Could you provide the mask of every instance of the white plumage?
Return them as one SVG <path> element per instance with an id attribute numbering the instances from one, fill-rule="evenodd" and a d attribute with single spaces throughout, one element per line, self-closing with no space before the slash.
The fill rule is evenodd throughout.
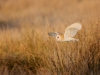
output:
<path id="1" fill-rule="evenodd" d="M 64 34 L 55 32 L 53 32 L 47 33 L 51 36 L 55 36 L 57 41 L 78 41 L 78 39 L 73 38 L 76 34 L 78 30 L 80 30 L 82 27 L 81 23 L 77 22 L 79 23 L 75 23 L 69 26 L 65 29 L 65 33 Z"/>
<path id="2" fill-rule="evenodd" d="M 80 23 L 75 23 L 71 25 L 66 28 L 65 31 L 64 36 L 74 37 L 78 30 L 80 30 L 82 26 Z"/>

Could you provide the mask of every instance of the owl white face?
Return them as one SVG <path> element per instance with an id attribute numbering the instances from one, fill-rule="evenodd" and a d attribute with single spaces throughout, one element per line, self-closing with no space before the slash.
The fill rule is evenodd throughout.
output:
<path id="1" fill-rule="evenodd" d="M 59 35 L 57 35 L 56 38 L 57 41 L 61 41 L 61 36 Z"/>

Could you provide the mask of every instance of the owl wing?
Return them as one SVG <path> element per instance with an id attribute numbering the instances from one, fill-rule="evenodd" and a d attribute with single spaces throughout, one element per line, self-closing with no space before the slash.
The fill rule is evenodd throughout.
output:
<path id="1" fill-rule="evenodd" d="M 55 37 L 59 34 L 61 33 L 59 32 L 49 32 L 48 35 Z"/>
<path id="2" fill-rule="evenodd" d="M 56 32 L 50 32 L 47 34 L 54 37 L 59 33 Z"/>
<path id="3" fill-rule="evenodd" d="M 80 30 L 82 26 L 81 23 L 77 22 L 79 23 L 75 23 L 69 26 L 65 29 L 64 37 L 74 37 L 78 30 Z"/>

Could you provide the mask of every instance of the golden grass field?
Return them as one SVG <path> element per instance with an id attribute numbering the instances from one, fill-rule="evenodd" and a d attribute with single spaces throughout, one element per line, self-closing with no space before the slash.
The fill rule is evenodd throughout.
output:
<path id="1" fill-rule="evenodd" d="M 98 0 L 49 0 L 0 0 L 0 75 L 100 75 L 100 1 Z M 79 39 L 81 41 L 77 42 L 58 42 L 53 38 L 49 36 L 48 37 L 48 32 L 54 32 L 56 31 L 65 33 L 64 32 L 66 27 L 74 23 L 79 21 L 82 25 L 82 29 L 76 33 L 78 34 L 74 37 Z"/>

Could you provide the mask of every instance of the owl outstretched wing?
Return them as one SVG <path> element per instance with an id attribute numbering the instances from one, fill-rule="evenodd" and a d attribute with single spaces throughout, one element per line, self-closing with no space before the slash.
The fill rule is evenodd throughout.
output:
<path id="1" fill-rule="evenodd" d="M 81 29 L 82 26 L 81 23 L 77 22 L 79 23 L 75 23 L 69 26 L 65 29 L 64 37 L 74 37 L 76 35 L 77 31 Z"/>

